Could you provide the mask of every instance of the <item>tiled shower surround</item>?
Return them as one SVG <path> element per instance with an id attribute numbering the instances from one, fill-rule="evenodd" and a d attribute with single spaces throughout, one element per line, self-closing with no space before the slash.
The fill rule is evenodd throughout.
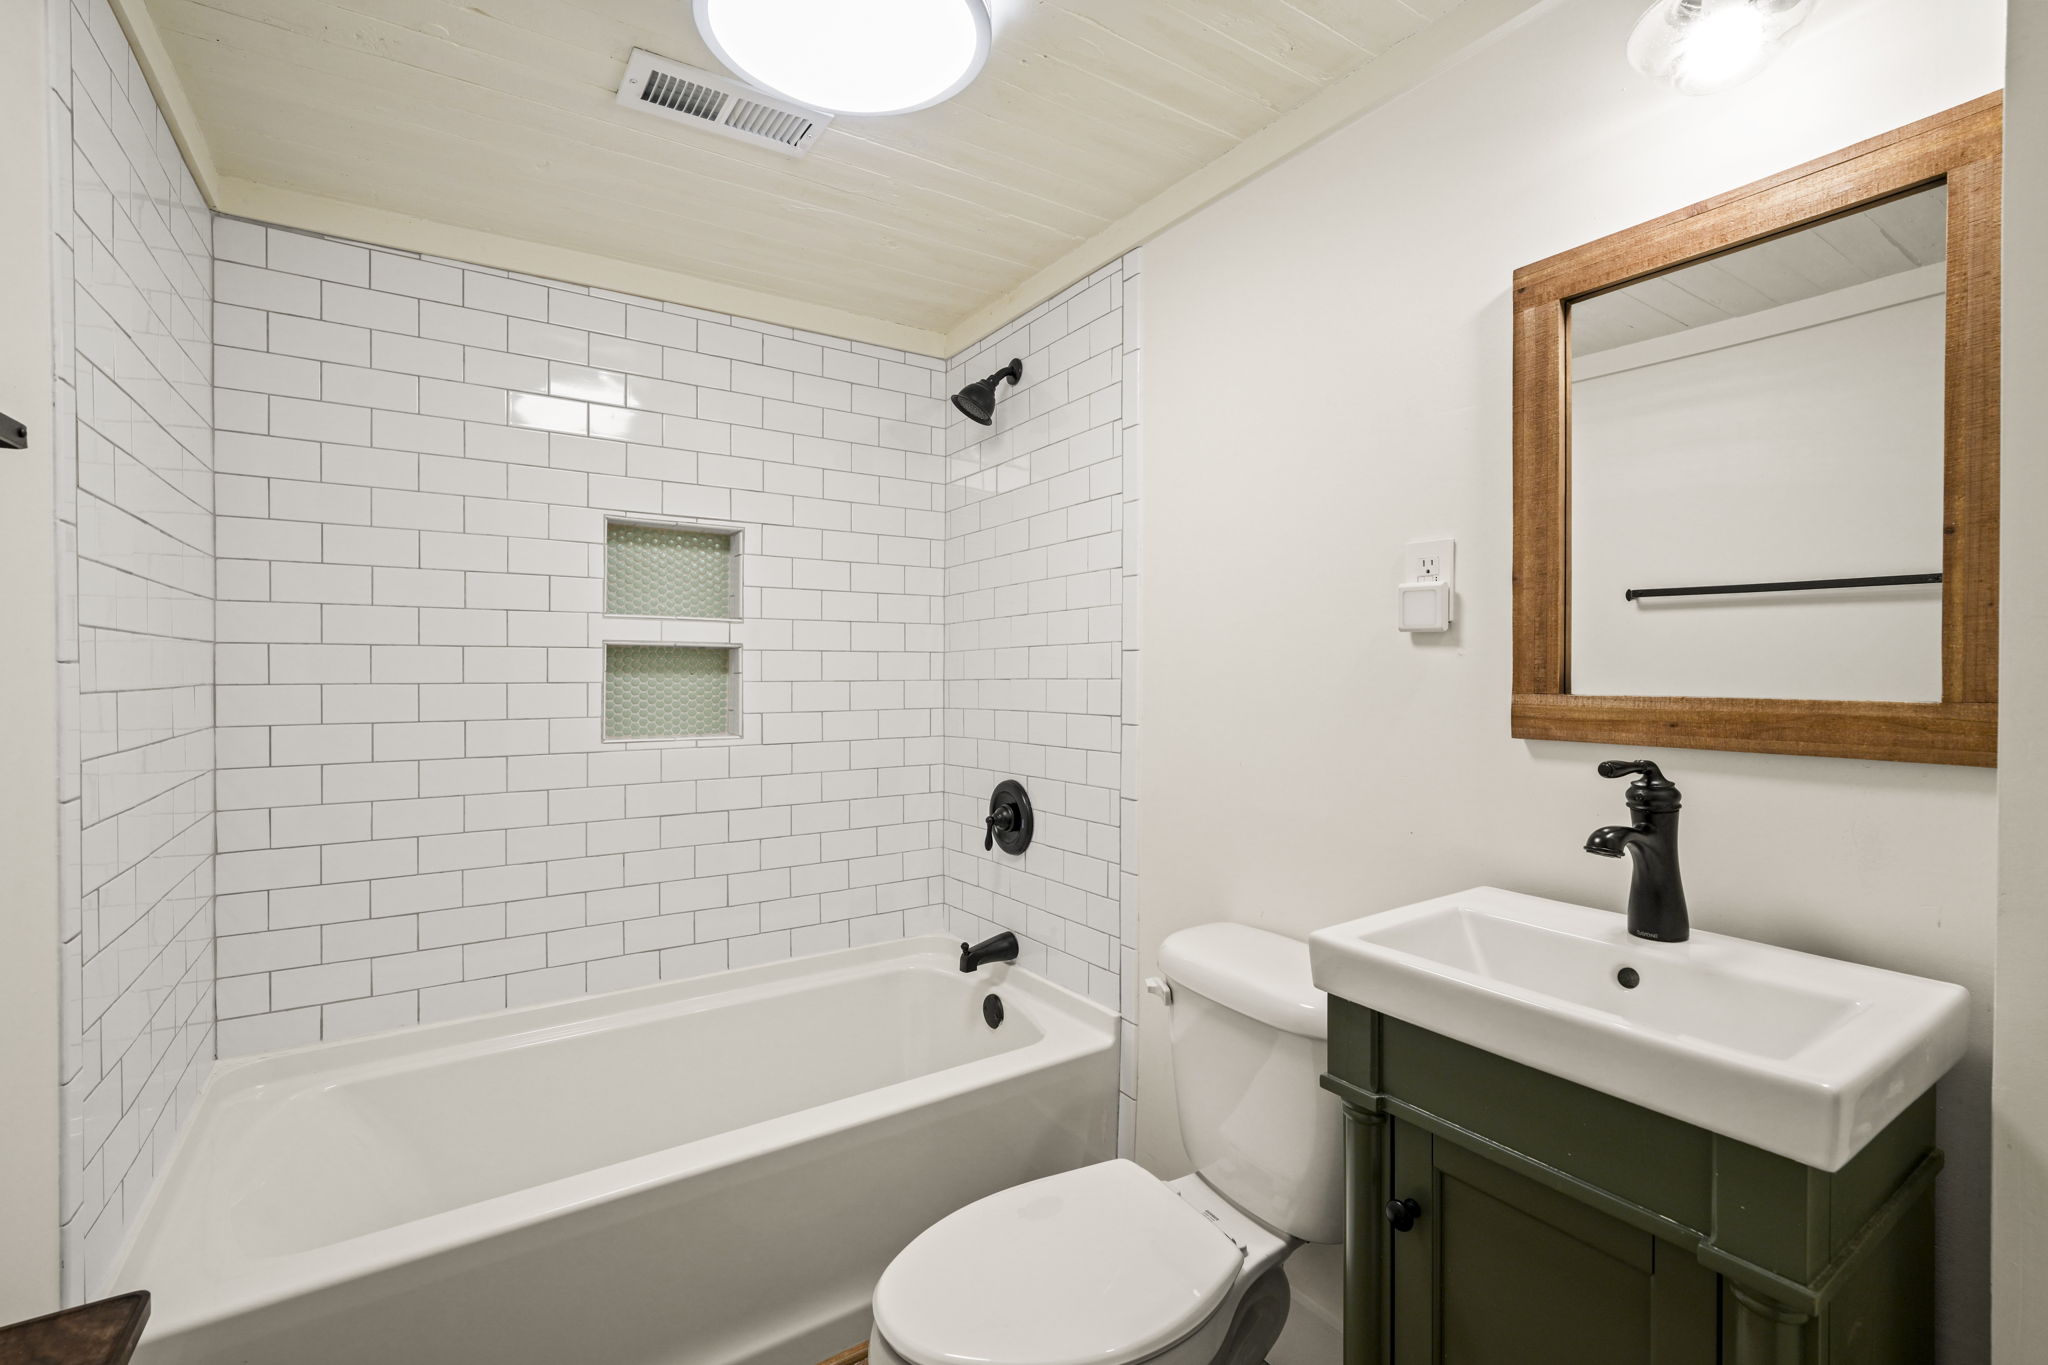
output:
<path id="1" fill-rule="evenodd" d="M 220 1052 L 231 1056 L 927 932 L 1023 934 L 1026 963 L 1115 1008 L 1124 1002 L 1123 618 L 1124 264 L 1113 265 L 1005 329 L 955 365 L 683 308 L 222 218 L 216 224 Z M 600 733 L 605 644 L 651 640 L 741 646 L 741 738 L 608 743 Z M 739 529 L 742 601 L 737 623 L 605 615 L 605 545 L 609 518 Z M 979 847 L 987 792 L 1001 775 L 1025 779 L 1039 807 L 1038 843 L 1012 867 Z M 1026 383 L 1003 396 L 993 430 L 970 425 L 944 399 L 969 369 L 1013 349 L 1026 359 Z"/>
<path id="2" fill-rule="evenodd" d="M 215 1056 L 212 939 L 214 701 L 211 428 L 210 218 L 106 0 L 54 0 L 50 8 L 53 146 L 60 148 L 52 190 L 56 411 L 53 439 L 58 526 L 59 775 L 63 1137 L 62 1204 L 65 1296 L 73 1301 L 96 1289 L 124 1229 L 141 1203 Z"/>
<path id="3" fill-rule="evenodd" d="M 939 796 L 944 500 L 938 362 L 657 303 L 223 219 L 216 224 L 220 747 L 219 1004 L 222 1055 L 347 1036 L 942 929 Z M 652 640 L 742 646 L 741 738 L 618 743 L 600 736 L 605 643 Z M 744 548 L 739 622 L 605 616 L 607 515 L 739 527 Z"/>
<path id="4" fill-rule="evenodd" d="M 1024 378 L 1000 391 L 992 430 L 950 414 L 945 596 L 946 894 L 956 932 L 969 937 L 1009 927 L 1025 938 L 1024 963 L 1116 1009 L 1125 1017 L 1122 1138 L 1128 1148 L 1135 1091 L 1135 849 L 1137 486 L 1127 473 L 1141 445 L 1137 402 L 1139 253 L 1131 253 L 1012 323 L 950 362 L 948 393 L 1021 357 Z M 1024 780 L 1035 804 L 1036 839 L 1020 860 L 983 850 L 989 792 L 1004 776 Z"/>

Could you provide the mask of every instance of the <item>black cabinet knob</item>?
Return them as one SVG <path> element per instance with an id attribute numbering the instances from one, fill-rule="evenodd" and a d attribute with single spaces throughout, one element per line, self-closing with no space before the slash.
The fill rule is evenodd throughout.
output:
<path id="1" fill-rule="evenodd" d="M 1384 1208 L 1384 1214 L 1388 1222 L 1397 1233 L 1409 1231 L 1414 1227 L 1421 1211 L 1419 1203 L 1411 1198 L 1389 1201 Z"/>

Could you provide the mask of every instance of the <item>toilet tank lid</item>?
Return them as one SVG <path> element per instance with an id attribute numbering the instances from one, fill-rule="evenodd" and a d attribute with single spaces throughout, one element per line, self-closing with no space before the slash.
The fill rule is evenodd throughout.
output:
<path id="1" fill-rule="evenodd" d="M 1315 1039 L 1327 1037 L 1326 995 L 1313 984 L 1307 943 L 1265 930 L 1237 923 L 1211 923 L 1169 934 L 1159 949 L 1159 967 L 1169 982 L 1284 1032 Z"/>

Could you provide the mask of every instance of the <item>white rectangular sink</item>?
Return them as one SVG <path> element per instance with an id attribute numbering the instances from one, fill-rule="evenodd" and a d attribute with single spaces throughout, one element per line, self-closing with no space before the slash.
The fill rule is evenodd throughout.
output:
<path id="1" fill-rule="evenodd" d="M 1826 1171 L 1837 1170 L 1962 1057 L 1967 1037 L 1967 992 L 1960 986 L 1695 930 L 1687 943 L 1657 943 L 1630 937 L 1621 915 L 1493 888 L 1477 888 L 1323 929 L 1309 938 L 1314 982 L 1328 993 L 1476 1047 Z"/>

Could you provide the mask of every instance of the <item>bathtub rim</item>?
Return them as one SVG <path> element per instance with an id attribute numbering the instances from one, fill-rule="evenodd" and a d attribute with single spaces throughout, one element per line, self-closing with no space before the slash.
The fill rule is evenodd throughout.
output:
<path id="1" fill-rule="evenodd" d="M 1005 964 L 980 971 L 977 985 L 1023 1005 L 1041 1037 L 992 1057 L 976 1059 L 313 1248 L 239 1263 L 232 1284 L 195 1306 L 158 1300 L 150 1336 L 177 1335 L 577 1213 L 595 1209 L 762 1157 L 1119 1048 L 1119 1013 L 1032 971 Z M 186 1152 L 213 1132 L 212 1115 L 228 1096 L 273 1085 L 303 1088 L 310 1082 L 429 1067 L 536 1041 L 606 1031 L 681 1013 L 707 1012 L 721 999 L 759 999 L 797 993 L 803 988 L 906 969 L 957 974 L 958 941 L 946 935 L 924 935 L 804 957 L 225 1060 L 216 1065 L 123 1241 L 109 1274 L 110 1293 L 127 1286 L 160 1207 L 175 1196 Z"/>

